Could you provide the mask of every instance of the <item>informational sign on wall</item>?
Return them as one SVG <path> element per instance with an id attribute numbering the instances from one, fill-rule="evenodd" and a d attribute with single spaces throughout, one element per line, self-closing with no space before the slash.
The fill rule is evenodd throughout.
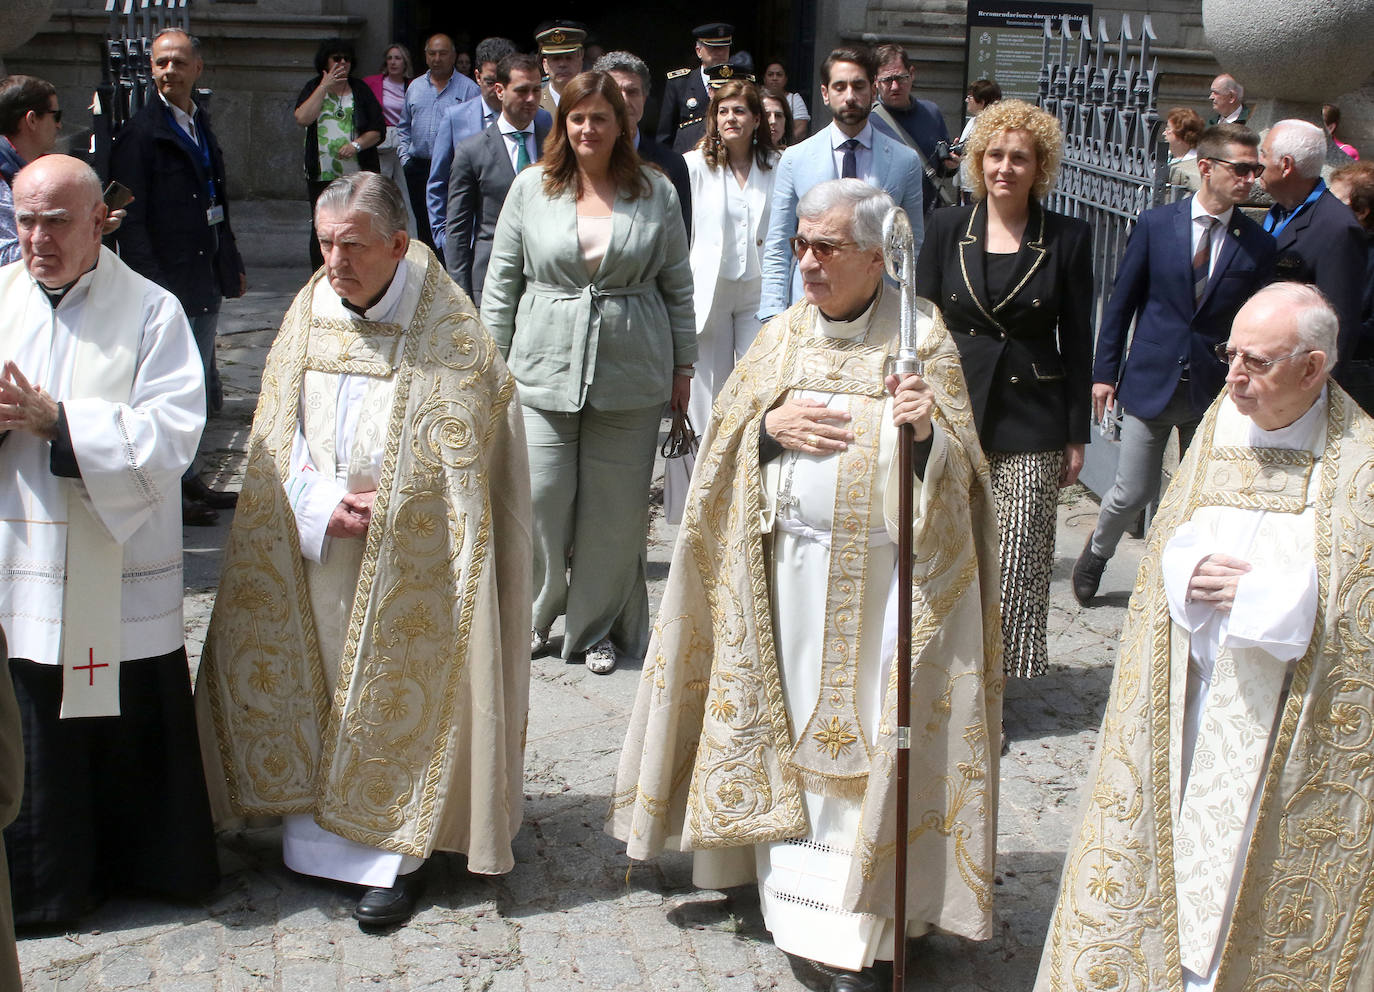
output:
<path id="1" fill-rule="evenodd" d="M 966 86 L 979 79 L 988 79 L 998 83 L 1004 97 L 1014 97 L 1035 103 L 1042 57 L 1045 17 L 1091 17 L 1094 7 L 1088 3 L 1040 2 L 1032 0 L 969 0 L 967 8 L 966 41 Z"/>

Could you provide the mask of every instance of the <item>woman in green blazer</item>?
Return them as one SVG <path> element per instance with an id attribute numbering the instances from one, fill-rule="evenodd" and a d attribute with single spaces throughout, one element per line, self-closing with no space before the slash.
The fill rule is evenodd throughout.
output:
<path id="1" fill-rule="evenodd" d="M 574 78 L 564 90 L 541 164 L 525 169 L 513 182 L 499 218 L 483 292 L 481 314 L 519 384 L 530 458 L 535 559 L 532 654 L 546 650 L 551 624 L 565 615 L 564 659 L 584 655 L 589 670 L 603 675 L 614 668 L 617 652 L 639 659 L 647 649 L 649 621 L 645 571 L 649 489 L 664 402 L 677 409 L 686 407 L 697 349 L 687 240 L 678 199 L 669 180 L 637 157 L 619 85 L 606 73 L 586 72 Z"/>

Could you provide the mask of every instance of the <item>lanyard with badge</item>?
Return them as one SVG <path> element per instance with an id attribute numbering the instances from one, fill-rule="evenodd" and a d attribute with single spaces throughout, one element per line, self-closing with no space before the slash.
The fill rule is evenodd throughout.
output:
<path id="1" fill-rule="evenodd" d="M 1280 220 L 1272 212 L 1266 215 L 1263 229 L 1277 238 L 1288 224 L 1303 211 L 1316 202 L 1327 188 L 1323 180 L 1319 180 L 1313 190 L 1301 204 Z"/>
<path id="2" fill-rule="evenodd" d="M 194 139 L 180 126 L 169 108 L 164 108 L 166 115 L 176 137 L 199 157 L 205 173 L 209 206 L 206 211 L 207 224 L 212 227 L 225 221 L 225 210 L 222 199 L 219 195 L 217 182 L 213 174 L 212 159 L 208 143 L 205 139 L 203 127 L 198 129 L 200 140 Z"/>

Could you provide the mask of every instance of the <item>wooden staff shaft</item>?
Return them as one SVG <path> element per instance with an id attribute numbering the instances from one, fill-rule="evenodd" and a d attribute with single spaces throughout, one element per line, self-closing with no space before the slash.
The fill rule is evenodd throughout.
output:
<path id="1" fill-rule="evenodd" d="M 898 437 L 899 499 L 898 513 L 897 634 L 896 640 L 897 690 L 896 694 L 897 738 L 895 777 L 895 867 L 893 974 L 893 992 L 904 992 L 906 955 L 906 906 L 908 866 L 909 766 L 911 651 L 913 572 L 912 532 L 914 523 L 914 425 L 907 423 L 899 426 Z"/>

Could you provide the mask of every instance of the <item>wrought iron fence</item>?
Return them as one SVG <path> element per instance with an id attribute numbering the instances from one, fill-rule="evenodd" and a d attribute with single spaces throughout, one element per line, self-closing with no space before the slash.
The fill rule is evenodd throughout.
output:
<path id="1" fill-rule="evenodd" d="M 1168 152 L 1157 107 L 1159 73 L 1149 47 L 1156 37 L 1148 14 L 1143 17 L 1138 40 L 1134 38 L 1129 16 L 1124 14 L 1116 40 L 1111 39 L 1106 19 L 1101 17 L 1095 38 L 1089 17 L 1045 18 L 1038 104 L 1058 119 L 1066 137 L 1059 181 L 1048 197 L 1049 209 L 1086 220 L 1093 231 L 1095 317 L 1100 317 L 1128 237 L 1140 212 L 1174 198 L 1174 190 L 1168 186 Z"/>

